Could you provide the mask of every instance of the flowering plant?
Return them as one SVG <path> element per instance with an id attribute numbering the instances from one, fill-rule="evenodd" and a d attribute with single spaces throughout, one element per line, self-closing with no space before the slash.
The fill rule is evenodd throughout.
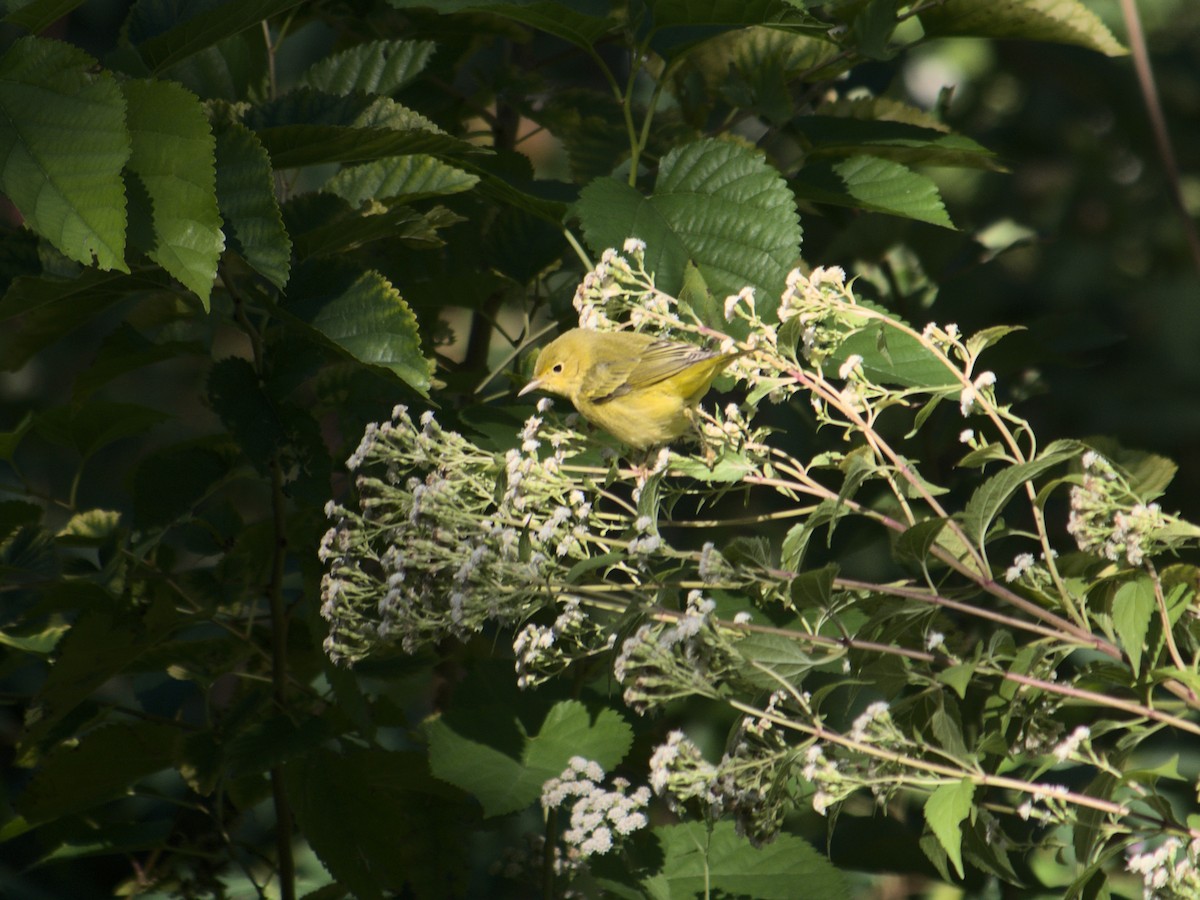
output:
<path id="1" fill-rule="evenodd" d="M 750 289 L 727 297 L 722 324 L 703 292 L 676 298 L 657 290 L 642 242 L 631 238 L 620 252 L 608 251 L 580 285 L 574 302 L 582 328 L 633 328 L 742 352 L 729 369 L 742 400 L 699 412 L 699 449 L 665 448 L 648 467 L 625 469 L 543 399 L 508 449 L 495 453 L 424 414 L 397 407 L 390 422 L 369 428 L 348 466 L 357 473 L 358 507 L 331 504 L 322 608 L 330 657 L 350 663 L 397 645 L 406 652 L 483 633 L 508 636 L 522 689 L 569 677 L 603 695 L 611 678 L 625 707 L 654 730 L 654 715 L 678 716 L 682 704 L 699 702 L 732 718 L 723 753 L 714 754 L 678 727 L 661 734 L 641 778 L 676 816 L 714 830 L 731 821 L 755 847 L 777 840 L 797 810 L 823 816 L 920 806 L 925 823 L 920 845 L 942 878 L 983 875 L 1019 884 L 1050 857 L 1066 858 L 1070 892 L 1092 894 L 1105 879 L 1141 879 L 1147 896 L 1195 896 L 1200 826 L 1194 790 L 1161 754 L 1173 738 L 1200 736 L 1198 568 L 1172 559 L 1197 547 L 1200 529 L 1164 511 L 1157 500 L 1170 476 L 1165 460 L 1095 449 L 1072 439 L 1042 445 L 1030 424 L 1002 400 L 996 376 L 980 364 L 981 354 L 1013 329 L 993 328 L 968 337 L 952 324 L 916 327 L 857 297 L 840 268 L 793 271 L 773 314 L 762 314 Z M 575 796 L 568 829 L 548 832 L 560 876 L 585 892 L 598 856 L 631 850 L 635 833 L 648 826 L 649 791 L 622 779 L 605 792 L 601 764 L 577 754 L 543 786 L 546 815 Z M 975 477 L 969 486 L 939 484 L 915 456 L 916 437 L 948 414 L 968 419 L 956 468 Z M 779 427 L 779 411 L 802 412 L 837 441 L 811 455 Z M 865 566 L 834 534 L 888 543 L 891 560 Z M 735 524 L 763 526 L 764 534 L 719 540 L 691 540 Z M 734 491 L 743 498 L 744 512 L 725 514 Z M 721 502 L 720 515 L 701 519 L 703 505 Z"/>

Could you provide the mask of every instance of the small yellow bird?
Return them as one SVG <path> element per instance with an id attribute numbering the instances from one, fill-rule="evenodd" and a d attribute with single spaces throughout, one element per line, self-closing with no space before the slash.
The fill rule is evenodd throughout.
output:
<path id="1" fill-rule="evenodd" d="M 569 398 L 581 415 L 633 448 L 640 450 L 668 442 L 684 433 L 691 427 L 690 412 L 708 391 L 713 379 L 740 354 L 722 353 L 687 343 L 665 340 L 634 332 L 601 332 L 577 328 L 566 332 L 539 351 L 532 379 L 518 394 L 541 390 Z"/>

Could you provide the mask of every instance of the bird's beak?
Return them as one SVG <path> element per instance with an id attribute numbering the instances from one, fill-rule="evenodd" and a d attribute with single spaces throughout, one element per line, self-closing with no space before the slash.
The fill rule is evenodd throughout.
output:
<path id="1" fill-rule="evenodd" d="M 517 396 L 523 396 L 541 387 L 541 380 L 536 378 L 525 385 L 517 394 Z"/>

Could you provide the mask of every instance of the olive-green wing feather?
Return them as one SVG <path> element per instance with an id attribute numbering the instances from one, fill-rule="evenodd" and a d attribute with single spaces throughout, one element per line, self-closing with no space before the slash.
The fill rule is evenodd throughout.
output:
<path id="1" fill-rule="evenodd" d="M 593 402 L 604 402 L 636 390 L 644 389 L 676 375 L 697 363 L 714 358 L 719 354 L 695 345 L 672 341 L 655 341 L 647 346 L 637 358 L 600 363 L 593 367 L 593 377 L 589 378 L 586 393 L 587 398 Z"/>

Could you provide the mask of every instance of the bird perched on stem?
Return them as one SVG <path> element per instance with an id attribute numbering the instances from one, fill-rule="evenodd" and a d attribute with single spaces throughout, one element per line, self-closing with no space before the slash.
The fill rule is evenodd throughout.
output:
<path id="1" fill-rule="evenodd" d="M 740 354 L 722 353 L 688 343 L 662 339 L 635 332 L 601 332 L 577 328 L 563 334 L 539 351 L 532 379 L 518 394 L 541 390 L 569 398 L 581 415 L 633 448 L 641 450 L 673 440 L 692 427 L 691 414 L 718 374 Z"/>

